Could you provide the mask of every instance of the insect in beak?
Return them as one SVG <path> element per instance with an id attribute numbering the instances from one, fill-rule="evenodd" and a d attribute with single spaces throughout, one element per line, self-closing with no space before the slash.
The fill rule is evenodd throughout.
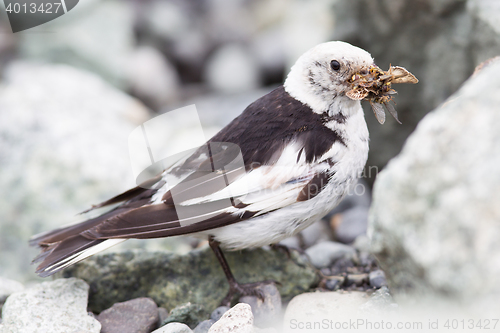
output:
<path id="1" fill-rule="evenodd" d="M 391 84 L 408 83 L 414 84 L 419 82 L 417 78 L 403 67 L 395 66 L 390 66 L 389 71 L 384 71 L 375 65 L 370 65 L 367 75 L 365 69 L 353 75 L 350 79 L 351 89 L 345 94 L 350 98 L 354 100 L 368 100 L 376 117 L 380 124 L 385 123 L 385 108 L 395 118 L 397 122 L 401 124 L 398 118 L 397 113 L 394 107 L 391 103 L 393 95 L 398 92 L 391 88 Z"/>

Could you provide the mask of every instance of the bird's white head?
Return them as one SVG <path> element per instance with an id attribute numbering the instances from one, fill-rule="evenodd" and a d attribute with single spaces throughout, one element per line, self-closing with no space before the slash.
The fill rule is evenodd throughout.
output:
<path id="1" fill-rule="evenodd" d="M 370 54 L 364 50 L 347 43 L 338 41 L 333 41 L 320 44 L 309 50 L 300 57 L 291 69 L 284 84 L 286 91 L 294 98 L 309 106 L 314 112 L 319 113 L 328 112 L 332 115 L 339 111 L 339 103 L 345 103 L 350 104 L 353 108 L 361 102 L 352 100 L 345 95 L 351 88 L 349 81 L 353 74 L 358 73 L 368 73 L 369 68 L 374 62 Z"/>

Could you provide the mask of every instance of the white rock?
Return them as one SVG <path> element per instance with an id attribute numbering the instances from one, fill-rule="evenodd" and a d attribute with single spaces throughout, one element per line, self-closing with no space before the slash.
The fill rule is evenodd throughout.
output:
<path id="1" fill-rule="evenodd" d="M 324 241 L 326 242 L 321 242 L 309 248 L 305 251 L 308 255 L 312 263 L 315 267 L 320 268 L 327 267 L 336 260 L 345 257 L 351 257 L 355 255 L 355 249 L 347 245 L 330 241 Z"/>
<path id="2" fill-rule="evenodd" d="M 158 109 L 165 104 L 174 101 L 178 98 L 179 80 L 175 67 L 157 50 L 151 47 L 143 46 L 135 50 L 130 56 L 128 68 L 128 80 L 130 88 L 132 92 Z"/>
<path id="3" fill-rule="evenodd" d="M 288 305 L 284 316 L 283 327 L 283 332 L 320 332 L 323 324 L 324 320 L 336 322 L 338 321 L 349 322 L 349 319 L 355 319 L 363 313 L 358 308 L 369 300 L 366 292 L 351 292 L 339 291 L 337 292 L 325 292 L 307 293 L 301 294 L 293 298 Z M 319 326 L 315 327 L 315 323 L 319 323 Z M 335 327 L 330 328 L 333 331 Z M 308 323 L 312 326 L 308 327 Z"/>
<path id="4" fill-rule="evenodd" d="M 0 310 L 1 308 L 1 304 L 3 304 L 7 298 L 7 297 L 16 292 L 20 291 L 24 289 L 24 286 L 20 282 L 0 277 Z"/>
<path id="5" fill-rule="evenodd" d="M 174 322 L 167 324 L 152 332 L 153 333 L 191 333 L 193 332 L 186 324 L 175 322 Z"/>
<path id="6" fill-rule="evenodd" d="M 57 19 L 29 30 L 32 33 L 20 34 L 20 53 L 23 58 L 41 60 L 49 62 L 63 63 L 89 70 L 98 74 L 113 84 L 120 87 L 126 86 L 126 72 L 128 57 L 134 46 L 134 14 L 131 2 L 112 0 L 106 1 L 90 1 L 80 2 L 75 9 Z M 57 38 L 53 34 L 48 32 L 56 32 Z"/>
<path id="7" fill-rule="evenodd" d="M 260 82 L 260 75 L 258 65 L 250 53 L 243 47 L 237 44 L 229 44 L 221 47 L 214 53 L 208 61 L 205 74 L 206 79 L 211 88 L 218 92 L 229 93 L 235 93 L 242 92 L 254 89 L 258 87 Z"/>
<path id="8" fill-rule="evenodd" d="M 253 332 L 253 316 L 250 305 L 243 303 L 239 303 L 225 313 L 217 322 L 213 324 L 208 332 L 211 333 L 249 333 Z"/>
<path id="9" fill-rule="evenodd" d="M 87 313 L 87 304 L 89 287 L 84 281 L 74 278 L 70 278 L 41 283 L 23 291 L 12 294 L 7 300 L 3 308 L 2 319 L 2 323 L 3 327 L 1 333 L 13 332 L 20 333 L 65 333 L 72 332 L 99 333 L 101 328 L 100 323 Z"/>
<path id="10" fill-rule="evenodd" d="M 0 265 L 3 275 L 22 281 L 34 277 L 31 261 L 38 251 L 27 247 L 26 241 L 34 234 L 74 222 L 81 221 L 84 217 L 75 215 L 98 202 L 136 185 L 132 175 L 128 146 L 128 137 L 132 130 L 148 118 L 148 110 L 136 100 L 117 90 L 95 75 L 64 65 L 40 65 L 23 62 L 17 62 L 10 65 L 4 73 L 4 81 L 0 88 L 0 156 L 2 167 L 0 178 L 0 214 L 0 242 L 2 246 Z M 23 206 L 21 215 L 18 208 Z"/>
<path id="11" fill-rule="evenodd" d="M 370 219 L 370 230 L 373 250 L 387 276 L 389 285 L 396 298 L 407 293 L 411 295 L 432 295 L 455 302 L 463 302 L 471 304 L 483 298 L 499 299 L 500 287 L 497 280 L 500 275 L 500 183 L 500 114 L 498 110 L 500 103 L 500 62 L 495 62 L 467 81 L 465 85 L 442 106 L 425 117 L 408 140 L 400 155 L 393 159 L 377 179 L 374 189 L 374 198 Z M 488 309 L 499 311 L 500 304 L 495 300 Z"/>

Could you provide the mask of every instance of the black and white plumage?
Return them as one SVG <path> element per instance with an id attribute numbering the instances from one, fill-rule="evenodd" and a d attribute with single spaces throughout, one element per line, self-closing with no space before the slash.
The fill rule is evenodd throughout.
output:
<path id="1" fill-rule="evenodd" d="M 115 197 L 95 207 L 120 204 L 107 213 L 79 224 L 35 236 L 30 243 L 43 249 L 34 262 L 40 262 L 36 272 L 41 276 L 47 276 L 129 238 L 155 238 L 186 234 L 209 237 L 229 250 L 257 247 L 278 242 L 297 233 L 319 219 L 336 206 L 361 172 L 367 160 L 368 148 L 368 132 L 360 102 L 344 95 L 350 89 L 349 78 L 355 73 L 364 73 L 374 61 L 366 51 L 342 42 L 328 42 L 317 46 L 301 56 L 291 70 L 284 84 L 248 106 L 243 113 L 211 139 L 209 143 L 234 143 L 240 148 L 245 167 L 234 171 L 227 187 L 194 186 L 182 188 L 183 184 L 203 174 L 204 166 L 224 161 L 227 157 L 223 145 L 207 154 L 206 150 L 201 149 L 190 157 L 150 181 L 147 188 L 137 187 Z M 183 179 L 178 185 L 182 190 L 182 205 L 191 208 L 209 207 L 211 203 L 230 198 L 235 204 L 223 210 L 209 212 L 196 223 L 184 223 L 178 219 L 171 193 L 165 180 L 167 172 Z M 221 177 L 221 173 L 214 173 L 214 178 Z"/>

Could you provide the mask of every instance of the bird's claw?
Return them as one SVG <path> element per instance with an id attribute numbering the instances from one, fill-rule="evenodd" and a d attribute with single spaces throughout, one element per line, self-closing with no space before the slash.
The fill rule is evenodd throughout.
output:
<path id="1" fill-rule="evenodd" d="M 263 286 L 270 284 L 281 286 L 280 282 L 273 280 L 266 280 L 264 281 L 256 282 L 254 283 L 240 284 L 236 282 L 230 284 L 230 288 L 227 294 L 221 302 L 221 306 L 226 306 L 230 307 L 232 300 L 237 296 L 255 296 L 262 301 L 266 300 L 265 299 L 265 295 L 261 288 Z"/>

